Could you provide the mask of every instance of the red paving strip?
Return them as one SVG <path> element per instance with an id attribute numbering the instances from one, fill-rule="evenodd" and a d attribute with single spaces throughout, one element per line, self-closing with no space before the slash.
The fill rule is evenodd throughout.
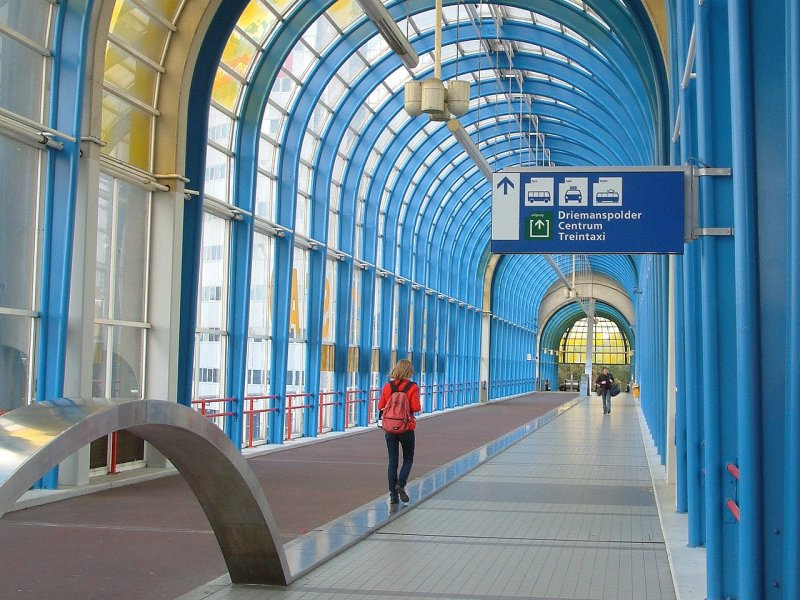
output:
<path id="1" fill-rule="evenodd" d="M 23 598 L 71 600 L 146 599 L 172 599 L 191 591 L 228 571 L 203 511 L 182 478 L 176 475 L 10 513 L 0 519 L 0 546 L 4 560 L 0 585 L 0 599 Z M 247 460 L 262 485 L 284 543 L 387 493 L 385 440 L 378 427 L 362 433 L 284 449 Z M 412 479 L 445 464 L 513 430 L 573 398 L 575 393 L 537 393 L 419 419 L 417 430 L 417 448 Z"/>

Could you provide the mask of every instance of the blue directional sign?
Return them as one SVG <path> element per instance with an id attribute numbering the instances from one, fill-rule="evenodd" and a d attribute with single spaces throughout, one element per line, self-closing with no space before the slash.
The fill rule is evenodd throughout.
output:
<path id="1" fill-rule="evenodd" d="M 493 253 L 590 254 L 643 254 L 654 253 L 683 254 L 685 201 L 685 170 L 681 167 L 650 167 L 558 168 L 548 167 L 510 170 L 494 173 L 493 180 L 491 249 Z"/>

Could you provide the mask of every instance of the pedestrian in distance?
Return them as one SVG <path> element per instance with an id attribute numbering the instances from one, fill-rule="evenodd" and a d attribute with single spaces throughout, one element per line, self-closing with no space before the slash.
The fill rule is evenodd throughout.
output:
<path id="1" fill-rule="evenodd" d="M 602 397 L 603 409 L 604 414 L 611 414 L 611 389 L 614 382 L 614 377 L 609 372 L 608 367 L 603 367 L 602 372 L 597 376 L 596 383 L 598 394 Z"/>
<path id="2" fill-rule="evenodd" d="M 413 463 L 415 448 L 415 435 L 416 421 L 413 413 L 421 411 L 419 392 L 419 386 L 411 380 L 413 369 L 410 360 L 400 359 L 390 372 L 389 380 L 382 389 L 378 407 L 381 415 L 388 453 L 388 485 L 391 504 L 398 504 L 401 499 L 405 504 L 410 500 L 405 489 Z M 400 448 L 402 448 L 403 462 L 398 473 Z"/>

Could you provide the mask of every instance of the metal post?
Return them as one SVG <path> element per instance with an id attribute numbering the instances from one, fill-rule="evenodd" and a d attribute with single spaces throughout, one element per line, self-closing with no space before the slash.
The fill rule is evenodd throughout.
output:
<path id="1" fill-rule="evenodd" d="M 737 380 L 737 411 L 738 461 L 741 474 L 738 490 L 738 504 L 744 517 L 739 525 L 739 593 L 742 598 L 757 598 L 762 596 L 764 576 L 763 563 L 764 548 L 762 535 L 763 525 L 761 483 L 763 479 L 761 465 L 761 394 L 760 369 L 754 367 L 760 364 L 758 309 L 758 287 L 756 211 L 753 107 L 752 103 L 753 85 L 752 46 L 749 3 L 733 2 L 728 5 L 728 18 L 730 54 L 732 150 L 733 154 L 732 168 L 734 211 L 735 282 L 737 291 L 735 298 L 737 334 L 736 373 L 748 375 Z"/>

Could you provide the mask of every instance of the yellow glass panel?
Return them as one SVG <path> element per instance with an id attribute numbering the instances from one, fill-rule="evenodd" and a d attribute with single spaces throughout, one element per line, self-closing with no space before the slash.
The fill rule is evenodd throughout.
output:
<path id="1" fill-rule="evenodd" d="M 154 69 L 138 60 L 112 43 L 107 44 L 105 68 L 105 80 L 121 90 L 125 91 L 148 105 L 153 105 L 155 96 L 155 88 L 157 80 L 157 74 Z"/>
<path id="2" fill-rule="evenodd" d="M 141 0 L 154 9 L 154 11 L 162 15 L 171 22 L 174 22 L 177 12 L 182 0 Z"/>
<path id="3" fill-rule="evenodd" d="M 247 74 L 257 50 L 246 38 L 234 31 L 229 38 L 222 55 L 222 62 L 244 78 Z"/>
<path id="4" fill-rule="evenodd" d="M 328 11 L 328 15 L 339 28 L 344 30 L 358 18 L 364 14 L 362 10 L 357 6 L 354 0 L 338 0 Z"/>
<path id="5" fill-rule="evenodd" d="M 106 154 L 137 167 L 146 170 L 150 170 L 152 116 L 108 92 L 104 92 L 102 118 L 102 139 L 108 144 L 101 150 Z"/>
<path id="6" fill-rule="evenodd" d="M 288 8 L 295 4 L 296 0 L 268 0 L 268 4 L 273 7 L 282 15 L 286 13 Z"/>
<path id="7" fill-rule="evenodd" d="M 253 39 L 260 43 L 263 43 L 274 26 L 277 19 L 272 12 L 263 3 L 258 0 L 252 0 L 245 9 L 239 19 L 237 26 Z"/>
<path id="8" fill-rule="evenodd" d="M 214 84 L 212 90 L 212 99 L 216 102 L 230 111 L 234 111 L 240 94 L 241 87 L 238 81 L 222 69 L 218 69 L 215 78 Z"/>
<path id="9" fill-rule="evenodd" d="M 124 44 L 133 48 L 157 62 L 159 62 L 164 49 L 169 31 L 161 22 L 151 17 L 141 9 L 128 0 L 118 0 L 112 18 L 109 30 L 123 40 Z"/>
<path id="10" fill-rule="evenodd" d="M 332 344 L 323 344 L 322 347 L 320 370 L 326 372 L 334 372 L 335 352 L 335 346 Z"/>
<path id="11" fill-rule="evenodd" d="M 348 372 L 357 372 L 359 367 L 359 363 L 360 349 L 358 346 L 350 346 L 348 349 Z"/>

